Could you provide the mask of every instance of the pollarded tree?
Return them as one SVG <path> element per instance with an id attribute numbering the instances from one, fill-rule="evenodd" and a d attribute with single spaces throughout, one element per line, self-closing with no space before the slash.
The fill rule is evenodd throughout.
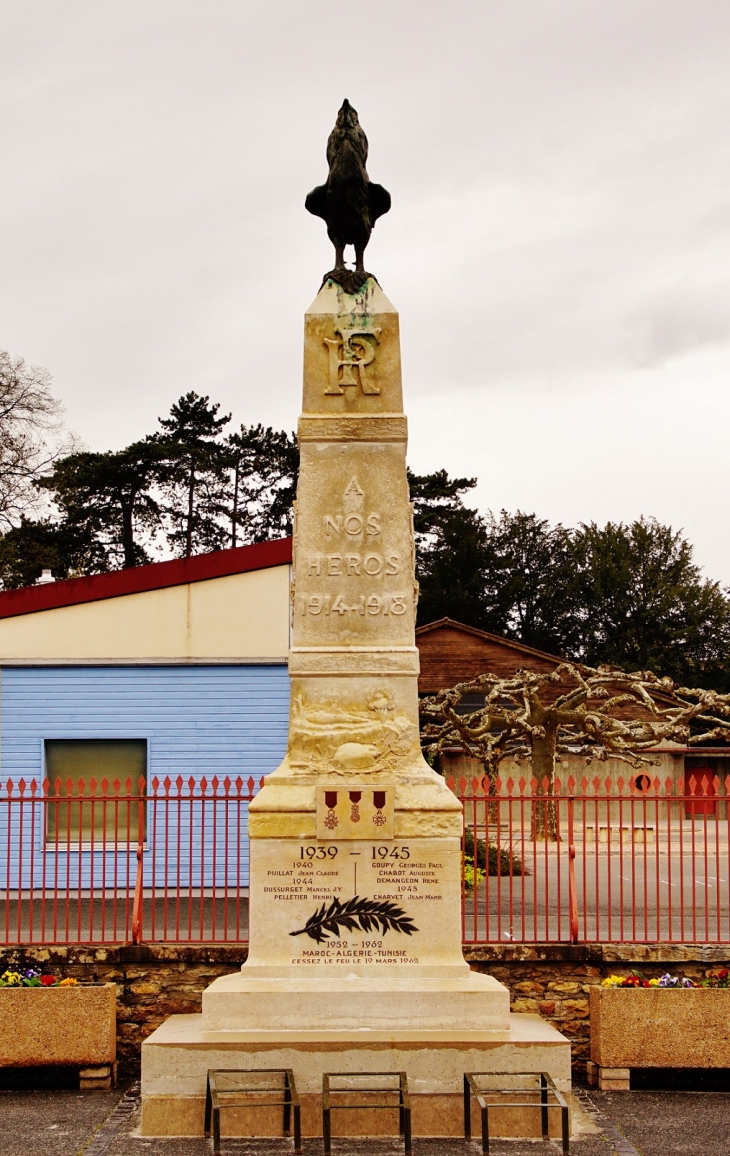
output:
<path id="1" fill-rule="evenodd" d="M 505 679 L 488 673 L 421 700 L 423 753 L 432 757 L 456 745 L 483 764 L 491 784 L 505 758 L 532 763 L 532 773 L 547 796 L 553 793 L 556 758 L 568 753 L 602 761 L 610 757 L 629 763 L 634 768 L 656 762 L 649 754 L 661 741 L 693 745 L 711 739 L 730 740 L 730 695 L 710 690 L 685 688 L 649 672 L 628 673 L 609 666 L 594 668 L 564 661 L 552 673 L 537 673 L 524 669 Z M 543 832 L 546 820 L 548 835 L 555 837 L 555 809 L 550 805 L 535 810 L 536 834 Z M 484 695 L 484 706 L 461 714 L 466 696 Z"/>

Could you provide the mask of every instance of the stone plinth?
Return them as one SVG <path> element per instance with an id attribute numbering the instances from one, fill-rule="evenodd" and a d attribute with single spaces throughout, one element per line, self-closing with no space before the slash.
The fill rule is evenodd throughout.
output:
<path id="1" fill-rule="evenodd" d="M 563 1036 L 537 1016 L 511 1015 L 508 1031 L 402 1030 L 375 1030 L 364 1026 L 344 1031 L 262 1030 L 207 1031 L 200 1016 L 172 1016 L 143 1043 L 143 1105 L 142 1130 L 145 1135 L 198 1135 L 202 1133 L 206 1075 L 208 1068 L 293 1068 L 302 1103 L 302 1129 L 306 1136 L 321 1136 L 321 1076 L 324 1071 L 407 1071 L 411 1095 L 414 1136 L 463 1136 L 462 1080 L 464 1071 L 548 1071 L 563 1092 L 570 1089 L 570 1047 Z M 357 1132 L 371 1135 L 382 1129 L 392 1131 L 392 1121 L 380 1121 L 379 1114 L 368 1113 Z M 240 1134 L 264 1134 L 260 1118 L 242 1119 Z M 538 1135 L 537 1125 L 528 1120 L 525 1134 Z M 279 1134 L 279 1119 L 272 1122 L 272 1134 Z M 509 1120 L 509 1134 L 514 1135 L 515 1121 Z M 355 1121 L 348 1119 L 346 1127 L 354 1130 Z"/>
<path id="2" fill-rule="evenodd" d="M 250 978 L 245 972 L 222 977 L 214 981 L 203 994 L 203 1020 L 208 1030 L 242 1030 L 258 1031 L 270 1029 L 274 1010 L 278 1022 L 288 1030 L 357 1032 L 365 1028 L 375 1031 L 456 1031 L 509 1032 L 509 990 L 491 977 L 472 972 L 461 978 L 396 977 L 354 973 L 313 978 L 277 979 Z"/>

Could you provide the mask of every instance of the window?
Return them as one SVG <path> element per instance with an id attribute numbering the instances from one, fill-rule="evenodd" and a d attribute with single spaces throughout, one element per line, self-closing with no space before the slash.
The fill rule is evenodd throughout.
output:
<path id="1" fill-rule="evenodd" d="M 106 740 L 45 740 L 46 774 L 49 788 L 46 821 L 47 841 L 55 843 L 101 842 L 105 838 L 107 842 L 127 843 L 138 839 L 140 780 L 144 791 L 146 782 L 147 754 L 147 740 L 130 739 Z M 119 791 L 115 798 L 114 780 L 119 780 Z M 106 792 L 101 791 L 104 778 L 109 782 Z"/>

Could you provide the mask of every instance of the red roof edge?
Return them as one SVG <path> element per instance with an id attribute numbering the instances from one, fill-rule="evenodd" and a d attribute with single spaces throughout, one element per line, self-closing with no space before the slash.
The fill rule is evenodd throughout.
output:
<path id="1" fill-rule="evenodd" d="M 0 592 L 0 619 L 191 583 L 288 564 L 292 562 L 292 538 L 278 540 L 229 549 L 95 575 L 63 580 L 48 584 Z"/>

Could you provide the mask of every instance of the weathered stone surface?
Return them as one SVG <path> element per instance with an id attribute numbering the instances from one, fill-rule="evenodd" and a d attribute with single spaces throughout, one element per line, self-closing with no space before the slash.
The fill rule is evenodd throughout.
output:
<path id="1" fill-rule="evenodd" d="M 111 983 L 103 986 L 74 986 L 54 988 L 0 988 L 0 1067 L 19 1067 L 53 1065 L 97 1065 L 113 1063 L 116 1057 L 115 989 Z"/>
<path id="2" fill-rule="evenodd" d="M 138 1070 L 141 1041 L 169 1015 L 200 1012 L 202 992 L 215 976 L 228 974 L 246 958 L 247 945 L 147 945 L 138 946 L 23 948 L 5 954 L 4 959 L 15 967 L 40 967 L 88 980 L 114 981 L 117 986 L 117 1045 L 120 1068 L 126 1076 Z M 606 974 L 628 974 L 637 966 L 647 978 L 658 976 L 669 969 L 699 980 L 716 967 L 730 963 L 730 950 L 726 946 L 712 962 L 704 959 L 706 945 L 682 945 L 682 960 L 668 958 L 676 953 L 677 945 L 651 945 L 656 959 L 646 962 L 646 945 L 632 945 L 622 945 L 622 962 L 610 962 L 616 945 L 488 944 L 490 963 L 482 960 L 485 948 L 465 945 L 464 953 L 473 971 L 484 969 L 510 989 L 512 1002 L 526 994 L 521 984 L 534 984 L 547 992 L 548 984 L 567 980 L 579 983 L 582 994 L 590 991 Z M 583 1069 L 589 1054 L 588 1019 L 569 1014 L 557 992 L 550 992 L 550 999 L 539 1000 L 539 1013 L 571 1039 L 574 1067 Z M 128 990 L 142 969 L 158 994 L 144 997 L 134 995 Z M 576 1024 L 575 1034 L 567 1030 L 568 1024 Z M 130 961 L 144 959 L 144 967 Z"/>
<path id="3" fill-rule="evenodd" d="M 730 1068 L 730 989 L 607 989 L 595 988 L 591 993 L 591 1059 L 603 1069 L 610 1068 Z"/>

